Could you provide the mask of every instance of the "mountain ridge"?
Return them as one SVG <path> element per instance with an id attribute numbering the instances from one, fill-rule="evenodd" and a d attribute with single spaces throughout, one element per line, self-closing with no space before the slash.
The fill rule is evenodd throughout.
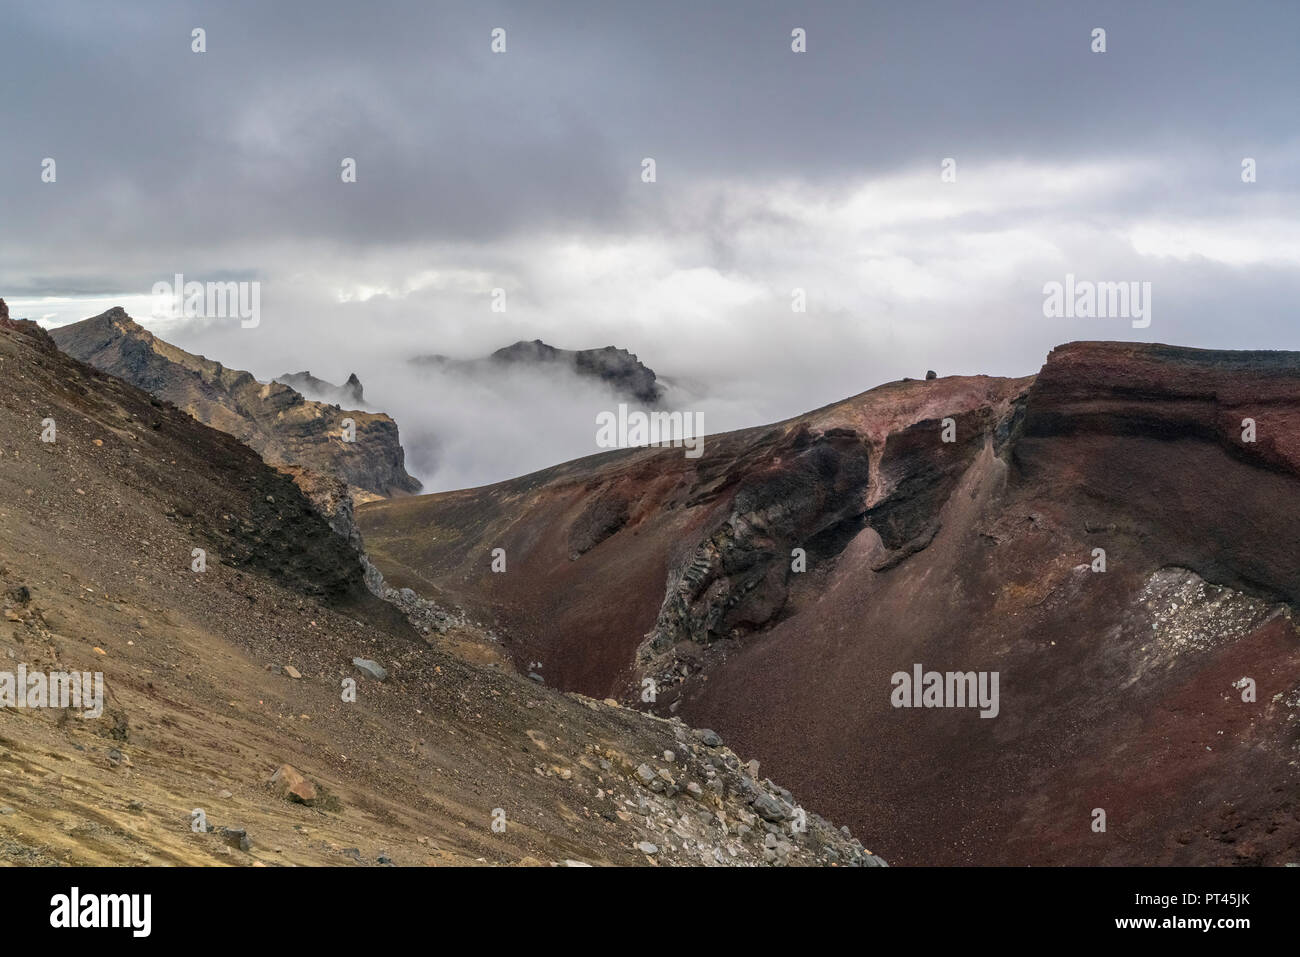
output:
<path id="1" fill-rule="evenodd" d="M 404 455 L 396 423 L 385 414 L 343 409 L 306 399 L 300 392 L 279 382 L 261 383 L 251 374 L 190 353 L 166 342 L 135 322 L 118 306 L 100 315 L 52 330 L 51 337 L 64 351 L 180 407 L 202 421 L 235 436 L 274 464 L 301 467 L 337 475 L 360 492 L 360 497 L 412 494 L 422 486 L 404 470 Z M 355 423 L 355 441 L 344 441 L 344 418 Z"/>

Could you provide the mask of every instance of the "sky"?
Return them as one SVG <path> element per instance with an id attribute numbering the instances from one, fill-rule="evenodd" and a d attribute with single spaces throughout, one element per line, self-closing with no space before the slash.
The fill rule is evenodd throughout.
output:
<path id="1" fill-rule="evenodd" d="M 120 305 L 168 340 L 264 378 L 303 369 L 338 383 L 357 371 L 370 404 L 397 418 L 417 473 L 433 490 L 494 481 L 593 451 L 593 414 L 618 398 L 559 374 L 481 381 L 412 372 L 405 360 L 429 352 L 471 359 L 523 338 L 567 348 L 626 347 L 670 383 L 669 404 L 698 411 L 708 432 L 777 421 L 903 376 L 1034 373 L 1054 345 L 1078 339 L 1128 339 L 1215 348 L 1300 349 L 1300 55 L 1300 7 L 1294 3 L 674 2 L 76 3 L 48 0 L 0 9 L 6 68 L 0 91 L 0 291 L 14 314 L 58 326 Z M 259 282 L 260 320 L 156 316 L 151 288 L 179 273 L 194 282 Z M 1045 316 L 1044 285 L 1066 279 L 1150 283 L 1150 324 L 1137 329 L 1127 317 Z M 342 182 L 343 159 L 356 160 L 356 182 Z M 205 52 L 193 52 L 193 29 L 205 30 Z M 804 30 L 806 51 L 792 50 L 794 29 Z M 504 52 L 493 52 L 493 30 L 504 30 Z"/>

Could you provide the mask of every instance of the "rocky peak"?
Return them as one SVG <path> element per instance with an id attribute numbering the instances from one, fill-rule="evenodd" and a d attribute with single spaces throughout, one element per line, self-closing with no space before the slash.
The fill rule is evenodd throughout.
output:
<path id="1" fill-rule="evenodd" d="M 657 404 L 662 394 L 654 372 L 639 361 L 637 356 L 624 349 L 612 346 L 583 350 L 564 350 L 549 345 L 540 340 L 522 341 L 494 352 L 491 357 L 493 361 L 505 363 L 562 363 L 568 365 L 579 375 L 604 381 L 620 392 L 646 404 Z"/>
<path id="2" fill-rule="evenodd" d="M 601 380 L 629 399 L 649 405 L 655 405 L 662 399 L 662 389 L 653 370 L 641 363 L 636 355 L 626 350 L 612 346 L 583 350 L 567 350 L 552 346 L 539 339 L 529 341 L 523 340 L 497 350 L 484 360 L 455 360 L 442 355 L 419 356 L 410 360 L 414 364 L 471 370 L 484 361 L 497 365 L 543 368 L 549 365 L 564 365 L 581 377 Z"/>
<path id="3" fill-rule="evenodd" d="M 421 484 L 406 472 L 396 424 L 385 414 L 342 410 L 336 405 L 310 400 L 289 385 L 260 382 L 247 371 L 227 368 L 218 362 L 176 348 L 134 322 L 120 306 L 98 316 L 54 330 L 53 339 L 64 352 L 173 403 L 202 422 L 235 436 L 261 454 L 270 465 L 295 466 L 336 476 L 368 497 L 419 492 Z M 351 418 L 356 426 L 356 442 L 342 442 L 342 419 Z"/>
<path id="4" fill-rule="evenodd" d="M 281 374 L 274 381 L 293 388 L 309 398 L 338 405 L 344 408 L 356 408 L 364 405 L 364 396 L 362 384 L 355 373 L 350 374 L 344 385 L 340 386 L 315 376 L 309 371 Z"/>

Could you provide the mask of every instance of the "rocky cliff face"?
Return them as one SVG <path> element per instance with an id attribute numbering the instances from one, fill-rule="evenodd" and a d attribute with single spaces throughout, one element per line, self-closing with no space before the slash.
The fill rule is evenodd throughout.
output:
<path id="1" fill-rule="evenodd" d="M 101 315 L 54 330 L 51 334 L 63 351 L 176 405 L 202 422 L 230 434 L 257 451 L 270 464 L 300 467 L 337 476 L 366 497 L 414 493 L 421 484 L 406 472 L 396 424 L 387 415 L 350 410 L 304 398 L 297 390 L 279 383 L 263 384 L 250 375 L 169 345 L 130 319 L 120 307 Z M 355 422 L 355 442 L 344 441 L 344 418 Z"/>
<path id="2" fill-rule="evenodd" d="M 1095 535 L 1105 532 L 1137 537 L 1146 549 L 1222 584 L 1294 602 L 1300 601 L 1300 559 L 1291 544 L 1300 533 L 1300 505 L 1292 496 L 1300 465 L 1300 354 L 1283 352 L 1225 352 L 1120 343 L 1075 343 L 1053 350 L 1031 393 L 1016 462 L 1035 482 L 1052 482 L 1050 493 L 1078 504 Z"/>
<path id="3" fill-rule="evenodd" d="M 698 461 L 666 449 L 636 449 L 595 456 L 491 487 L 365 506 L 358 517 L 373 558 L 392 580 L 490 617 L 517 661 L 542 662 L 547 681 L 717 727 L 850 822 L 888 822 L 881 853 L 902 863 L 1280 863 L 1300 841 L 1294 748 L 1300 729 L 1300 640 L 1290 620 L 1300 585 L 1300 355 L 1212 352 L 1135 344 L 1075 343 L 1054 350 L 1038 376 L 1025 379 L 952 378 L 896 383 L 769 428 L 709 437 Z M 925 669 L 1000 676 L 1000 708 L 991 720 L 968 708 L 896 708 L 893 678 L 919 664 Z M 508 572 L 491 573 L 489 552 L 506 549 Z M 1091 827 L 1097 808 L 1108 814 L 1106 832 Z"/>
<path id="4" fill-rule="evenodd" d="M 417 365 L 435 365 L 472 371 L 475 366 L 483 362 L 497 366 L 517 365 L 543 369 L 549 366 L 568 368 L 580 376 L 603 381 L 623 396 L 646 405 L 656 405 L 662 397 L 662 390 L 653 371 L 638 360 L 637 356 L 625 350 L 611 346 L 585 350 L 566 350 L 553 347 L 539 340 L 517 342 L 494 352 L 485 360 L 455 360 L 442 356 L 423 356 L 410 360 Z"/>

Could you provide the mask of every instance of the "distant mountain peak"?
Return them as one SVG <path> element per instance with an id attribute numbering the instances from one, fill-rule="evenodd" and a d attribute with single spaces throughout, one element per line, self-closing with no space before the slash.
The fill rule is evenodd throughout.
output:
<path id="1" fill-rule="evenodd" d="M 315 376 L 309 371 L 287 373 L 276 377 L 275 381 L 295 389 L 309 398 L 334 404 L 346 408 L 352 408 L 365 404 L 362 384 L 355 373 L 351 373 L 343 385 L 339 386 Z"/>
<path id="2" fill-rule="evenodd" d="M 605 347 L 582 350 L 568 350 L 552 346 L 539 339 L 517 341 L 490 354 L 486 361 L 496 364 L 535 366 L 552 363 L 565 365 L 582 377 L 602 380 L 627 397 L 648 405 L 657 405 L 662 398 L 662 389 L 653 370 L 643 364 L 633 352 L 610 345 Z M 479 360 L 454 360 L 442 355 L 427 355 L 413 358 L 411 363 L 423 365 L 435 364 L 453 368 L 472 366 Z"/>

